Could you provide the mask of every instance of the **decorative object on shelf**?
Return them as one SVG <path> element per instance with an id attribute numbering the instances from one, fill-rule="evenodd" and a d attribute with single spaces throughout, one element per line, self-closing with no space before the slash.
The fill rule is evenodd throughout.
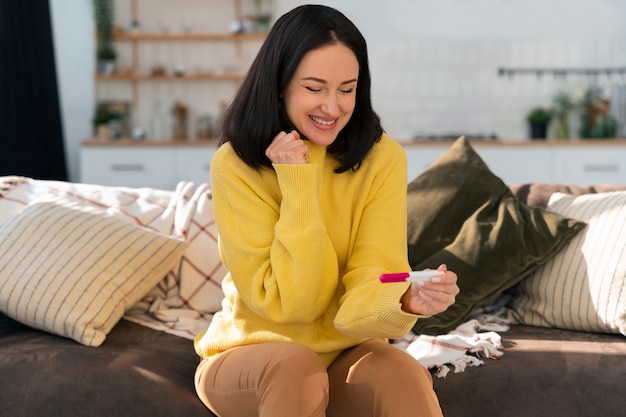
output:
<path id="1" fill-rule="evenodd" d="M 547 128 L 551 119 L 552 114 L 551 114 L 550 110 L 543 107 L 535 107 L 528 113 L 526 118 L 529 124 L 530 134 L 530 139 L 546 139 L 547 135 Z"/>
<path id="2" fill-rule="evenodd" d="M 99 73 L 109 75 L 115 73 L 115 65 L 117 54 L 114 45 L 114 17 L 115 9 L 113 0 L 93 0 L 95 25 L 98 34 L 96 55 L 97 61 L 97 68 Z"/>
<path id="3" fill-rule="evenodd" d="M 188 34 L 192 33 L 193 31 L 194 26 L 192 20 L 188 19 L 183 19 L 182 23 L 182 27 L 183 33 Z"/>
<path id="4" fill-rule="evenodd" d="M 130 25 L 129 30 L 131 34 L 137 34 L 140 32 L 140 28 L 141 26 L 139 21 L 137 20 L 133 20 Z"/>
<path id="5" fill-rule="evenodd" d="M 215 122 L 213 126 L 213 133 L 214 133 L 217 138 L 221 135 L 223 123 L 223 119 L 226 111 L 228 107 L 228 102 L 224 101 L 220 101 L 219 106 L 219 111 L 216 117 Z"/>
<path id="6" fill-rule="evenodd" d="M 151 75 L 154 76 L 163 76 L 167 75 L 167 70 L 165 66 L 161 64 L 155 64 L 151 69 Z"/>
<path id="7" fill-rule="evenodd" d="M 173 140 L 186 140 L 188 136 L 187 131 L 188 107 L 183 103 L 179 101 L 174 104 L 172 111 L 174 117 L 173 134 Z"/>
<path id="8" fill-rule="evenodd" d="M 169 33 L 170 31 L 170 22 L 166 19 L 161 19 L 159 23 L 162 33 Z"/>
<path id="9" fill-rule="evenodd" d="M 181 77 L 187 74 L 186 68 L 184 64 L 176 64 L 175 66 L 174 64 L 173 73 L 174 75 L 180 77 Z"/>
<path id="10" fill-rule="evenodd" d="M 560 91 L 553 97 L 553 113 L 558 122 L 558 138 L 562 140 L 566 140 L 570 138 L 569 125 L 569 112 L 575 108 L 574 101 L 569 93 L 565 91 Z"/>
<path id="11" fill-rule="evenodd" d="M 117 139 L 129 136 L 130 104 L 126 102 L 101 102 L 97 104 L 93 122 L 97 137 L 104 140 L 111 139 Z"/>
<path id="12" fill-rule="evenodd" d="M 242 19 L 242 31 L 245 33 L 252 33 L 257 32 L 256 16 L 248 15 Z"/>
<path id="13" fill-rule="evenodd" d="M 197 118 L 196 125 L 196 139 L 202 140 L 206 140 L 214 138 L 214 121 L 213 117 L 209 114 L 203 114 Z"/>
<path id="14" fill-rule="evenodd" d="M 166 132 L 167 130 L 165 125 L 167 121 L 167 117 L 164 112 L 160 101 L 153 101 L 152 111 L 150 117 L 150 127 L 148 133 L 154 140 L 166 140 Z"/>
<path id="15" fill-rule="evenodd" d="M 106 110 L 96 110 L 93 120 L 93 123 L 96 137 L 101 140 L 108 140 L 111 136 L 109 127 L 109 123 L 117 118 L 118 114 L 114 114 Z"/>
<path id="16" fill-rule="evenodd" d="M 264 33 L 269 31 L 272 18 L 273 0 L 255 0 L 256 16 L 256 30 Z"/>
<path id="17" fill-rule="evenodd" d="M 242 33 L 243 31 L 243 24 L 240 20 L 235 20 L 230 22 L 228 26 L 228 30 L 231 34 L 235 34 Z"/>
<path id="18" fill-rule="evenodd" d="M 588 139 L 603 138 L 612 138 L 616 137 L 617 129 L 617 121 L 610 113 L 610 101 L 603 97 L 603 91 L 599 86 L 593 86 L 588 87 L 584 94 L 580 104 L 582 109 L 580 137 Z"/>
<path id="19" fill-rule="evenodd" d="M 141 140 L 145 139 L 146 135 L 145 129 L 142 127 L 135 127 L 134 129 L 133 127 L 131 138 L 135 140 Z"/>

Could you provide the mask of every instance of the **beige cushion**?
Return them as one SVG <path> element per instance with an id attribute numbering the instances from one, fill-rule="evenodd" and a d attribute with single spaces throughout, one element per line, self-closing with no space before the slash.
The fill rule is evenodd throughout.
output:
<path id="1" fill-rule="evenodd" d="M 141 188 L 117 187 L 61 181 L 39 180 L 22 177 L 0 177 L 0 226 L 35 201 L 52 198 L 61 198 L 73 201 L 82 205 L 104 210 L 109 214 L 166 235 L 179 238 L 189 242 L 180 262 L 130 310 L 125 313 L 124 318 L 146 326 L 190 339 L 209 325 L 213 314 L 221 308 L 221 302 L 224 296 L 220 286 L 226 271 L 222 264 L 217 244 L 217 228 L 215 222 L 211 190 L 208 184 L 196 184 L 185 181 L 179 182 L 175 190 L 163 190 L 145 187 Z"/>
<path id="2" fill-rule="evenodd" d="M 549 200 L 548 210 L 588 222 L 586 229 L 569 241 L 565 248 L 520 284 L 518 296 L 513 300 L 511 316 L 522 323 L 537 326 L 562 328 L 574 330 L 626 334 L 626 191 L 575 196 L 556 193 Z"/>
<path id="3" fill-rule="evenodd" d="M 64 200 L 52 202 L 39 202 L 31 205 L 4 224 L 0 230 L 0 311 L 27 325 L 70 338 L 89 346 L 100 346 L 110 331 L 128 309 L 161 280 L 180 259 L 187 245 L 185 241 L 159 234 L 98 210 Z"/>

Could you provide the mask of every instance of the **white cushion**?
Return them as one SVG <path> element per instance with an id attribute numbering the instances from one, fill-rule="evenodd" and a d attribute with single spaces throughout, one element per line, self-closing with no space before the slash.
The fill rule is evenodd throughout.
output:
<path id="1" fill-rule="evenodd" d="M 226 273 L 220 258 L 217 243 L 217 233 L 210 187 L 206 184 L 195 185 L 189 182 L 180 182 L 175 190 L 163 190 L 145 187 L 139 188 L 117 187 L 57 181 L 36 180 L 23 177 L 0 177 L 0 226 L 35 201 L 45 198 L 62 197 L 85 206 L 99 208 L 114 216 L 157 232 L 187 240 L 189 244 L 183 255 L 181 263 L 176 265 L 142 300 L 126 313 L 125 318 L 146 326 L 191 339 L 209 324 L 213 313 L 220 309 L 223 296 L 221 282 Z"/>
<path id="2" fill-rule="evenodd" d="M 626 334 L 626 192 L 611 192 L 577 196 L 555 193 L 551 198 L 546 209 L 587 222 L 588 226 L 568 243 L 566 247 L 543 266 L 520 284 L 518 294 L 512 304 L 512 318 L 529 325 L 585 331 Z"/>
<path id="3" fill-rule="evenodd" d="M 180 260 L 187 245 L 185 241 L 157 233 L 105 213 L 101 210 L 66 200 L 48 202 L 36 202 L 8 221 L 0 229 L 0 311 L 24 324 L 70 338 L 89 346 L 99 346 L 113 327 L 130 307 L 138 301 L 166 275 Z"/>

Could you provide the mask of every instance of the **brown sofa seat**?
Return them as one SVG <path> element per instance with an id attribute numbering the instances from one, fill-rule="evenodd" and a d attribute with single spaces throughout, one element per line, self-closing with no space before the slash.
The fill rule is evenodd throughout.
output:
<path id="1" fill-rule="evenodd" d="M 542 416 L 559 417 L 592 416 L 615 417 L 626 415 L 626 398 L 623 392 L 624 379 L 626 375 L 626 339 L 620 335 L 591 333 L 517 325 L 513 325 L 510 330 L 501 333 L 504 355 L 497 361 L 486 359 L 483 366 L 466 369 L 464 373 L 455 374 L 451 373 L 445 378 L 433 380 L 446 417 L 519 417 Z M 582 186 L 542 183 L 521 183 L 510 186 L 513 193 L 524 203 L 545 208 L 552 193 L 557 192 L 575 195 L 626 190 L 626 185 L 594 185 Z"/>
<path id="2" fill-rule="evenodd" d="M 624 415 L 626 408 L 623 386 L 626 373 L 626 340 L 623 336 L 580 332 L 515 325 L 508 331 L 501 333 L 505 354 L 498 360 L 485 359 L 485 365 L 466 369 L 464 373 L 454 374 L 450 372 L 446 378 L 435 378 L 434 385 L 446 417 L 530 417 L 539 416 L 562 417 L 587 416 L 620 417 Z"/>
<path id="3" fill-rule="evenodd" d="M 193 386 L 193 375 L 199 360 L 194 350 L 192 341 L 122 320 L 115 327 L 102 345 L 96 348 L 82 345 L 74 341 L 20 325 L 4 325 L 0 333 L 0 416 L 23 417 L 55 416 L 90 417 L 148 416 L 153 417 L 187 417 L 214 416 L 198 399 Z"/>

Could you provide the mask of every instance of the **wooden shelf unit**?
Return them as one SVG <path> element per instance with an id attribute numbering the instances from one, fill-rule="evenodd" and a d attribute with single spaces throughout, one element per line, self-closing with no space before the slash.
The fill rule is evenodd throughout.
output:
<path id="1" fill-rule="evenodd" d="M 152 118 L 149 114 L 150 104 L 145 102 L 157 95 L 166 97 L 165 107 L 169 108 L 173 99 L 186 101 L 184 90 L 198 89 L 194 82 L 207 83 L 232 83 L 232 86 L 220 87 L 221 96 L 209 95 L 207 101 L 213 104 L 212 116 L 217 117 L 220 109 L 225 101 L 224 90 L 234 92 L 245 76 L 251 49 L 247 49 L 248 55 L 244 59 L 243 44 L 252 43 L 251 48 L 255 48 L 255 43 L 261 44 L 267 34 L 263 32 L 250 32 L 234 33 L 206 31 L 202 32 L 168 32 L 118 30 L 114 34 L 114 39 L 124 53 L 125 63 L 119 66 L 117 71 L 109 74 L 97 73 L 93 77 L 96 84 L 96 101 L 108 102 L 120 100 L 129 103 L 133 121 L 131 129 L 140 121 L 139 125 L 144 128 L 150 138 L 149 126 Z M 222 66 L 206 65 L 197 68 L 190 64 L 180 72 L 172 68 L 174 60 L 182 54 L 206 53 L 207 44 L 233 45 L 228 54 L 231 64 Z M 235 20 L 242 20 L 242 0 L 223 0 L 223 5 L 232 4 L 232 16 L 225 16 L 226 20 L 234 16 Z M 132 21 L 140 21 L 138 0 L 131 0 L 131 13 Z M 179 83 L 191 83 L 193 87 L 175 87 Z M 183 2 L 172 2 L 172 7 L 184 7 Z M 156 71 L 158 64 L 163 64 L 164 74 Z M 155 89 L 169 91 L 168 93 L 154 93 Z M 171 91 L 179 91 L 183 89 L 183 93 L 172 94 Z M 223 47 L 218 48 L 216 54 L 224 51 Z M 164 47 L 158 44 L 172 44 Z M 199 110 L 197 114 L 207 114 Z M 190 138 L 194 139 L 194 134 L 190 133 Z"/>

